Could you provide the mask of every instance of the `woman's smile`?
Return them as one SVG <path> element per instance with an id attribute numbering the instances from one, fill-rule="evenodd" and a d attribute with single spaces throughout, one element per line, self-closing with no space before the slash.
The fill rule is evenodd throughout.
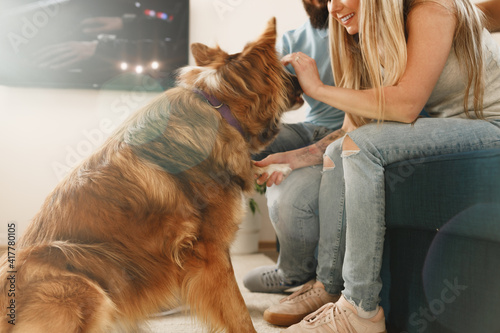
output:
<path id="1" fill-rule="evenodd" d="M 352 35 L 358 33 L 359 28 L 358 13 L 360 6 L 359 0 L 330 0 L 328 3 L 328 9 L 332 17 L 345 27 L 348 33 Z"/>
<path id="2" fill-rule="evenodd" d="M 342 24 L 347 25 L 354 16 L 355 14 L 353 13 L 351 13 L 342 17 L 340 17 L 340 22 L 341 20 Z"/>

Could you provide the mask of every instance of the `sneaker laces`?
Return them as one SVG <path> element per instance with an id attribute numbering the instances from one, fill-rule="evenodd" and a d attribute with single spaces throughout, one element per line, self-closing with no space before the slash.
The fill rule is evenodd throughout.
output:
<path id="1" fill-rule="evenodd" d="M 313 284 L 311 283 L 306 283 L 306 284 L 302 286 L 302 288 L 296 291 L 290 295 L 280 300 L 280 304 L 281 303 L 292 300 L 296 298 L 299 300 L 304 298 L 312 294 Z"/>
<path id="2" fill-rule="evenodd" d="M 278 273 L 278 269 L 274 269 L 263 273 L 262 274 L 261 278 L 264 284 L 268 287 L 272 287 L 281 286 L 284 284 L 280 277 Z"/>
<path id="3" fill-rule="evenodd" d="M 335 329 L 334 333 L 356 333 L 356 331 L 353 327 L 348 320 L 346 310 L 340 308 L 337 304 L 333 303 L 327 303 L 316 311 L 305 317 L 303 320 L 311 324 L 316 323 L 332 323 Z"/>

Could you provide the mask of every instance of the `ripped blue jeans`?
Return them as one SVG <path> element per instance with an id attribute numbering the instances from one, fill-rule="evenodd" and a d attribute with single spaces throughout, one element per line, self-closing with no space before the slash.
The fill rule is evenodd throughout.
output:
<path id="1" fill-rule="evenodd" d="M 279 185 L 268 188 L 266 194 L 270 218 L 280 243 L 280 250 L 278 260 L 278 267 L 280 274 L 287 283 L 291 284 L 304 283 L 316 276 L 317 261 L 316 256 L 316 249 L 318 245 L 319 231 L 318 198 L 322 167 L 317 166 L 295 170 Z M 334 130 L 307 122 L 294 124 L 282 124 L 278 137 L 260 154 L 253 156 L 253 160 L 259 160 L 270 154 L 287 151 L 312 145 Z"/>
<path id="2" fill-rule="evenodd" d="M 349 133 L 342 139 L 331 144 L 327 149 L 325 155 L 325 164 L 319 187 L 319 243 L 317 277 L 330 293 L 342 292 L 346 298 L 367 311 L 374 310 L 380 301 L 379 294 L 382 287 L 380 276 L 385 229 L 385 188 L 384 167 L 391 163 L 424 157 L 500 147 L 500 120 L 488 121 L 451 118 L 422 118 L 413 125 L 389 122 L 381 124 L 371 123 Z M 343 254 L 341 278 L 337 270 Z M 345 244 L 341 241 L 345 236 Z M 332 276 L 339 280 L 331 280 Z"/>

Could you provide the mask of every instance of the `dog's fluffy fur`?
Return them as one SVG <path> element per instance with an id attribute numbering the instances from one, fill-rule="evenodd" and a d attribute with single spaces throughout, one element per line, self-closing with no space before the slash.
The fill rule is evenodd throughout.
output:
<path id="1" fill-rule="evenodd" d="M 235 280 L 229 254 L 229 249 L 243 213 L 243 193 L 253 191 L 254 171 L 249 155 L 265 146 L 277 135 L 280 115 L 300 100 L 297 90 L 292 87 L 291 77 L 282 66 L 275 52 L 276 26 L 273 18 L 260 39 L 247 45 L 241 53 L 230 55 L 218 48 L 210 48 L 201 44 L 192 44 L 192 52 L 197 66 L 184 68 L 179 74 L 179 86 L 168 91 L 128 119 L 102 147 L 67 176 L 48 197 L 21 239 L 16 252 L 15 295 L 16 316 L 14 325 L 9 324 L 6 316 L 0 324 L 1 332 L 126 332 L 137 332 L 139 323 L 154 312 L 184 303 L 213 331 L 242 332 L 255 332 L 249 315 Z M 232 128 L 203 97 L 193 92 L 194 87 L 206 91 L 227 104 L 244 129 L 245 135 Z M 0 306 L 5 312 L 10 303 L 7 259 L 5 255 L 1 260 Z"/>

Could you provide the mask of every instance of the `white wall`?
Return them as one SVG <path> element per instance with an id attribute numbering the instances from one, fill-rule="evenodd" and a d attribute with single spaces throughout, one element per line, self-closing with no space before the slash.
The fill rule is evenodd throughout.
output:
<path id="1" fill-rule="evenodd" d="M 231 53 L 240 51 L 247 42 L 256 38 L 264 29 L 268 20 L 273 17 L 277 17 L 278 35 L 296 27 L 304 22 L 307 17 L 303 9 L 302 0 L 191 0 L 191 23 L 190 38 L 191 42 L 200 42 L 212 45 L 217 43 L 225 50 Z"/>
<path id="2" fill-rule="evenodd" d="M 0 244 L 4 244 L 7 231 L 7 224 L 12 221 L 17 222 L 17 231 L 18 237 L 38 209 L 47 195 L 60 179 L 64 168 L 82 158 L 98 146 L 109 132 L 111 126 L 115 126 L 128 114 L 132 112 L 156 95 L 142 93 L 140 88 L 135 92 L 118 92 L 87 90 L 67 90 L 0 87 Z M 190 41 L 212 45 L 216 43 L 229 52 L 237 52 L 249 41 L 255 38 L 260 34 L 269 18 L 276 15 L 279 35 L 301 24 L 306 19 L 301 0 L 191 0 L 191 12 Z M 266 218 L 262 223 L 261 240 L 268 241 L 274 240 L 274 231 Z M 301 111 L 287 114 L 286 121 L 297 121 L 302 119 Z M 119 103 L 124 113 L 113 113 L 113 106 Z M 267 211 L 266 207 L 261 207 L 264 217 Z M 495 36 L 500 42 L 500 33 Z"/>
<path id="3" fill-rule="evenodd" d="M 21 234 L 48 194 L 60 180 L 65 170 L 96 148 L 116 125 L 126 116 L 157 95 L 144 93 L 139 86 L 135 92 L 120 92 L 89 90 L 68 90 L 0 87 L 0 244 L 5 244 L 8 223 L 13 221 L 17 223 L 17 237 Z M 247 42 L 256 38 L 264 29 L 268 19 L 277 16 L 279 34 L 302 23 L 306 17 L 300 0 L 191 0 L 191 15 L 190 38 L 191 42 L 201 42 L 211 46 L 216 43 L 229 52 L 238 52 Z M 268 221 L 263 221 L 262 240 L 274 240 L 273 230 Z M 115 105 L 120 105 L 119 112 L 115 112 Z"/>

